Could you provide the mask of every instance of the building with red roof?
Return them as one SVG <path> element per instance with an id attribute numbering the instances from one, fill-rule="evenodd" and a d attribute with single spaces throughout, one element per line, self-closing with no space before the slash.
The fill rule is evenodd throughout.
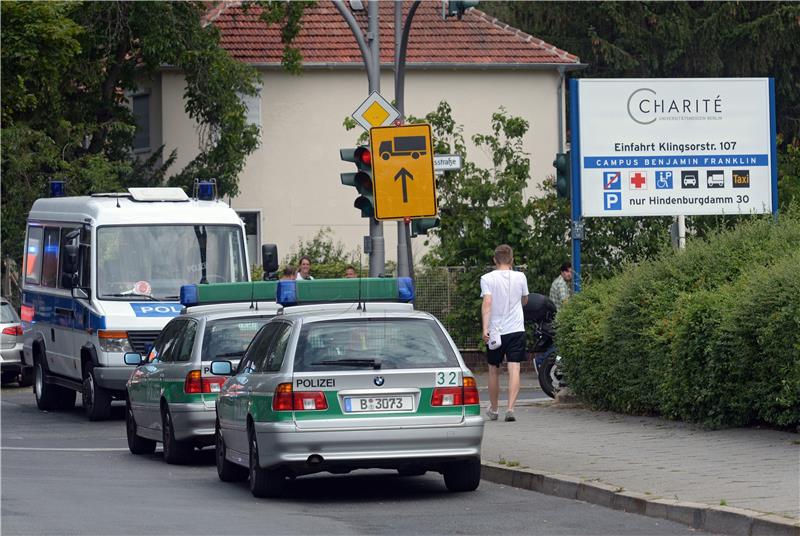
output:
<path id="1" fill-rule="evenodd" d="M 328 226 L 350 251 L 360 246 L 369 226 L 353 206 L 356 190 L 341 185 L 338 175 L 354 166 L 339 159 L 339 148 L 352 147 L 361 131 L 346 131 L 342 122 L 367 98 L 367 77 L 360 51 L 352 32 L 332 2 L 322 0 L 305 12 L 300 33 L 293 43 L 303 55 L 303 73 L 296 77 L 281 68 L 282 48 L 279 26 L 263 23 L 258 7 L 243 8 L 238 2 L 223 2 L 209 11 L 205 22 L 219 27 L 223 47 L 236 59 L 253 65 L 261 72 L 262 86 L 259 98 L 248 99 L 249 119 L 261 127 L 261 147 L 250 156 L 240 178 L 240 194 L 231 204 L 248 222 L 251 262 L 256 262 L 259 242 L 276 242 L 283 257 L 301 239 L 306 240 Z M 476 9 L 469 9 L 460 20 L 443 17 L 442 2 L 422 1 L 411 25 L 406 64 L 405 113 L 421 118 L 444 100 L 451 106 L 454 120 L 463 126 L 464 137 L 489 132 L 491 116 L 502 106 L 511 115 L 523 117 L 531 125 L 522 145 L 531 158 L 531 176 L 527 195 L 535 195 L 542 180 L 553 173 L 552 160 L 565 144 L 564 92 L 566 73 L 585 67 L 576 56 L 512 27 Z M 143 155 L 165 143 L 165 155 L 177 148 L 176 170 L 181 168 L 197 154 L 199 139 L 197 127 L 184 112 L 183 78 L 180 72 L 165 70 L 145 91 L 148 109 L 138 112 L 149 119 L 149 145 L 138 149 Z M 394 2 L 380 2 L 381 94 L 390 102 L 394 97 Z M 345 2 L 362 29 L 367 27 L 366 2 Z M 394 224 L 385 226 L 387 260 L 396 257 Z M 491 166 L 490 156 L 472 147 L 466 156 L 482 166 Z M 414 242 L 415 258 L 419 258 L 421 243 Z M 405 15 L 413 2 L 402 2 Z"/>

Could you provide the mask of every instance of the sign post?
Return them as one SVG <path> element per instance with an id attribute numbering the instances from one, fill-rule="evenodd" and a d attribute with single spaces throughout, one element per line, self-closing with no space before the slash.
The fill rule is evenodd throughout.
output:
<path id="1" fill-rule="evenodd" d="M 375 203 L 375 219 L 380 220 L 401 220 L 408 218 L 436 217 L 437 212 L 436 193 L 430 124 L 372 128 L 370 133 Z"/>

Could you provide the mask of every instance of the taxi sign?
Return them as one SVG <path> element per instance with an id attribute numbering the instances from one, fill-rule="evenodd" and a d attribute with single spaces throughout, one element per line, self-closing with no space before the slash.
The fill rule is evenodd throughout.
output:
<path id="1" fill-rule="evenodd" d="M 377 92 L 372 92 L 368 98 L 356 109 L 352 116 L 358 124 L 368 131 L 374 127 L 391 125 L 400 115 L 399 111 L 395 108 L 383 97 Z"/>
<path id="2" fill-rule="evenodd" d="M 430 125 L 426 124 L 372 128 L 370 132 L 373 173 L 373 189 L 375 201 L 375 219 L 380 220 L 398 220 L 406 218 L 434 217 L 437 213 L 436 193 Z"/>

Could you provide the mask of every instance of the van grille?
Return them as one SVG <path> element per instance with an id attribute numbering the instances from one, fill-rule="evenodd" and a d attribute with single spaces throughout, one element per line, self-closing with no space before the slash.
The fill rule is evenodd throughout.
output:
<path id="1" fill-rule="evenodd" d="M 149 330 L 147 331 L 128 331 L 128 339 L 134 351 L 144 355 L 151 349 L 156 339 L 160 333 L 160 330 Z"/>

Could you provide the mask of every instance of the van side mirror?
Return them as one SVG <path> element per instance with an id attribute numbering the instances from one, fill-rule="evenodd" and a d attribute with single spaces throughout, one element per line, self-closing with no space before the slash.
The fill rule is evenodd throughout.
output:
<path id="1" fill-rule="evenodd" d="M 276 244 L 262 244 L 262 265 L 265 280 L 274 278 L 274 274 L 278 271 L 278 252 Z"/>

